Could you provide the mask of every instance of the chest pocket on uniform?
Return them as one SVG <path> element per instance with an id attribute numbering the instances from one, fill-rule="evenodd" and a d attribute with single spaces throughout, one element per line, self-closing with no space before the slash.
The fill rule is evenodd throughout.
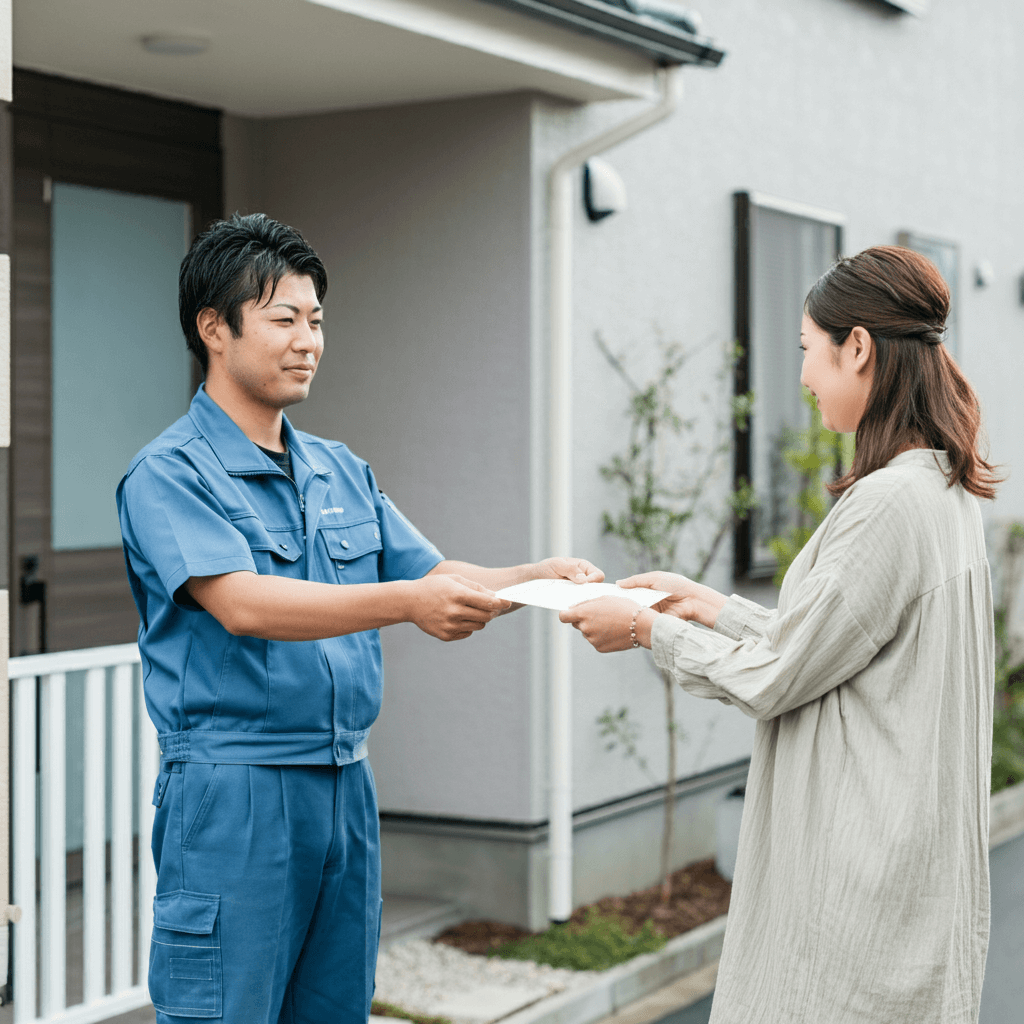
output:
<path id="1" fill-rule="evenodd" d="M 250 547 L 257 570 L 261 574 L 267 574 L 291 576 L 295 574 L 293 566 L 303 553 L 303 538 L 301 528 L 268 528 L 255 516 L 247 516 L 234 521 L 234 525 L 245 537 Z"/>
<path id="2" fill-rule="evenodd" d="M 378 555 L 382 548 L 379 525 L 375 518 L 365 522 L 343 526 L 321 527 L 318 531 L 323 539 L 327 553 L 336 568 L 338 583 L 378 582 Z"/>

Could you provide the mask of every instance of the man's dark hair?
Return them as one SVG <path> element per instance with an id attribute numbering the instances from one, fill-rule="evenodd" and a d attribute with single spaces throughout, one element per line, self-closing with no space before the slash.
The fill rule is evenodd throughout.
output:
<path id="1" fill-rule="evenodd" d="M 181 264 L 179 275 L 179 317 L 189 350 L 195 355 L 205 373 L 208 366 L 208 351 L 198 332 L 197 316 L 203 309 L 211 308 L 223 319 L 236 338 L 242 333 L 242 305 L 266 295 L 269 302 L 281 278 L 290 273 L 311 277 L 318 300 L 322 302 L 327 289 L 327 275 L 320 258 L 299 232 L 260 213 L 244 216 L 236 213 L 229 218 L 217 221 L 195 239 Z"/>

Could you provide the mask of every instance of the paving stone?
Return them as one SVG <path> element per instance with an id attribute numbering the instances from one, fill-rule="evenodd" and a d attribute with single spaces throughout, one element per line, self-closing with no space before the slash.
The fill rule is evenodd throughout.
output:
<path id="1" fill-rule="evenodd" d="M 434 1015 L 451 1019 L 455 1024 L 489 1024 L 537 1002 L 551 994 L 547 987 L 511 987 L 494 985 L 481 985 L 463 992 L 452 993 L 435 1003 Z"/>

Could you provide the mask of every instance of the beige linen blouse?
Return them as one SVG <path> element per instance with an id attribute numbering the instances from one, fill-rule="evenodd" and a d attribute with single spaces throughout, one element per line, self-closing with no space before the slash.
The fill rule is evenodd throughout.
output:
<path id="1" fill-rule="evenodd" d="M 903 453 L 847 490 L 790 567 L 774 612 L 735 595 L 727 600 L 713 631 L 661 614 L 651 632 L 655 661 L 693 695 L 731 702 L 758 721 L 746 795 L 731 908 L 710 1024 L 972 1024 L 977 1020 L 989 933 L 988 825 L 994 661 L 992 595 L 978 502 L 960 486 L 948 488 L 946 453 L 919 449 Z"/>

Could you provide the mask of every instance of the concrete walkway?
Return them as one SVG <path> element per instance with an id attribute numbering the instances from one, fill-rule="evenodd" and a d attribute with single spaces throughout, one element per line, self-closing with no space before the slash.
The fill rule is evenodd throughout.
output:
<path id="1" fill-rule="evenodd" d="M 992 913 L 990 943 L 985 982 L 983 987 L 980 1024 L 1014 1024 L 1024 1018 L 1024 899 L 1024 834 L 990 850 Z"/>
<path id="2" fill-rule="evenodd" d="M 710 1017 L 713 996 L 709 995 L 698 1002 L 682 1009 L 677 1010 L 671 1013 L 660 1022 L 660 1024 L 708 1024 Z"/>

